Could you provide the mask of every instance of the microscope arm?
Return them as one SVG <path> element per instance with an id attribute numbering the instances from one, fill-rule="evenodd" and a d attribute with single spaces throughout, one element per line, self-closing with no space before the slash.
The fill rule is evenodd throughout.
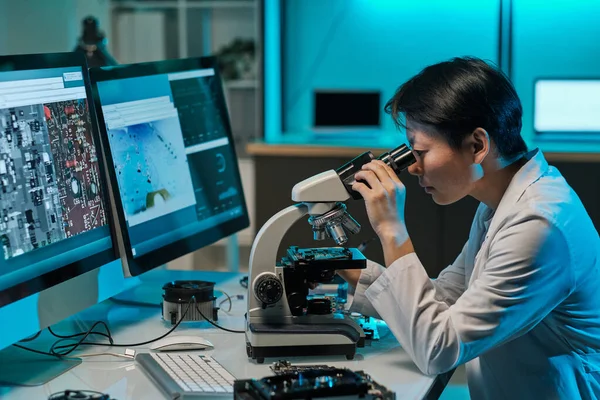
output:
<path id="1" fill-rule="evenodd" d="M 263 226 L 258 233 L 253 243 L 250 256 L 248 289 L 249 293 L 248 300 L 248 305 L 249 317 L 254 311 L 262 309 L 262 303 L 256 298 L 254 290 L 255 284 L 259 276 L 267 274 L 274 274 L 277 261 L 277 253 L 282 239 L 285 234 L 292 225 L 308 213 L 308 205 L 301 203 L 287 207 L 271 217 Z"/>
<path id="2" fill-rule="evenodd" d="M 287 207 L 271 217 L 263 226 L 258 233 L 252 245 L 250 257 L 250 271 L 251 278 L 255 277 L 264 272 L 272 272 L 277 260 L 276 261 L 277 252 L 283 237 L 290 227 L 298 220 L 305 216 L 308 212 L 308 205 L 301 203 Z"/>

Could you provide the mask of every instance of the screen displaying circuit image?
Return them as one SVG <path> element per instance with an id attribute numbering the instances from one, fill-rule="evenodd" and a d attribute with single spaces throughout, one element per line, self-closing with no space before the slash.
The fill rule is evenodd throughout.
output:
<path id="1" fill-rule="evenodd" d="M 4 89 L 4 107 L 0 107 L 0 238 L 4 261 L 107 224 L 107 220 L 100 192 L 98 159 L 91 134 L 90 115 L 82 83 L 74 87 L 65 87 L 63 78 L 52 78 L 53 83 L 39 82 L 39 88 L 34 81 L 28 82 L 25 88 Z"/>

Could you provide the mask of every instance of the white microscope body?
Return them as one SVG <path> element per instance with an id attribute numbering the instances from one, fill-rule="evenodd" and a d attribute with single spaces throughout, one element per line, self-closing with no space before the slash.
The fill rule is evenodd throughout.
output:
<path id="1" fill-rule="evenodd" d="M 361 327 L 352 319 L 340 313 L 331 313 L 327 315 L 309 315 L 295 316 L 291 313 L 286 294 L 283 268 L 277 265 L 277 253 L 281 240 L 287 231 L 296 221 L 309 214 L 316 239 L 323 239 L 330 235 L 338 244 L 343 244 L 347 239 L 344 228 L 355 234 L 361 228 L 352 217 L 345 212 L 345 205 L 340 203 L 352 198 L 335 170 L 329 170 L 307 179 L 295 185 L 292 191 L 292 200 L 299 203 L 282 210 L 269 219 L 259 231 L 252 246 L 250 257 L 248 289 L 249 289 L 246 334 L 248 356 L 260 363 L 264 361 L 264 357 L 274 357 L 304 355 L 324 355 L 343 354 L 349 359 L 353 359 L 357 346 L 364 346 L 365 334 Z"/>

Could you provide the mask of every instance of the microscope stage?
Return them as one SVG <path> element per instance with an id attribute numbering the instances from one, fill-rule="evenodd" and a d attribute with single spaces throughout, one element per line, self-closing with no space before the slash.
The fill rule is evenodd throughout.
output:
<path id="1" fill-rule="evenodd" d="M 366 257 L 356 248 L 332 247 L 308 248 L 300 248 L 296 246 L 291 246 L 287 252 L 287 257 L 283 257 L 281 261 L 281 265 L 287 267 L 308 267 L 321 270 L 344 269 L 362 269 L 366 268 Z"/>

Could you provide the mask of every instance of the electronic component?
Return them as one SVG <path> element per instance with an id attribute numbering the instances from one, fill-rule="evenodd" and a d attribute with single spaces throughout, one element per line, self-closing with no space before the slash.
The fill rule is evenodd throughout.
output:
<path id="1" fill-rule="evenodd" d="M 376 382 L 367 374 L 362 371 L 353 371 L 349 369 L 332 367 L 324 365 L 292 366 L 288 361 L 280 361 L 271 367 L 276 375 L 260 379 L 238 380 L 234 381 L 234 399 L 245 400 L 274 400 L 327 398 L 328 399 L 367 399 L 390 400 L 395 399 L 395 394 Z"/>
<path id="2" fill-rule="evenodd" d="M 297 246 L 290 246 L 287 251 L 287 255 L 281 259 L 280 266 L 285 267 L 288 271 L 293 270 L 301 270 L 305 272 L 307 282 L 329 282 L 334 278 L 336 269 L 362 269 L 366 268 L 366 257 L 359 251 L 355 248 L 333 247 L 305 248 L 300 248 Z"/>
<path id="3" fill-rule="evenodd" d="M 342 247 L 331 247 L 309 248 L 300 248 L 296 246 L 291 246 L 288 250 L 288 255 L 294 265 L 303 265 L 309 262 L 316 262 L 334 260 L 352 260 L 352 252 L 350 249 Z"/>
<path id="4" fill-rule="evenodd" d="M 379 332 L 377 326 L 377 320 L 368 316 L 363 316 L 362 314 L 353 312 L 349 316 L 356 321 L 363 330 L 367 339 L 374 340 L 380 340 Z"/>
<path id="5" fill-rule="evenodd" d="M 279 375 L 289 374 L 290 373 L 303 372 L 306 370 L 332 370 L 337 368 L 335 367 L 324 365 L 292 365 L 289 361 L 285 360 L 280 360 L 272 364 L 270 368 L 274 374 Z"/>
<path id="6" fill-rule="evenodd" d="M 162 316 L 164 320 L 170 321 L 172 325 L 176 324 L 190 304 L 192 304 L 187 311 L 182 321 L 202 321 L 206 319 L 203 316 L 206 316 L 214 321 L 218 321 L 218 309 L 215 305 L 214 286 L 214 282 L 198 281 L 176 281 L 169 282 L 163 286 L 164 293 L 162 305 L 163 311 Z M 193 296 L 197 307 L 193 307 Z"/>
<path id="7" fill-rule="evenodd" d="M 111 400 L 111 397 L 107 394 L 95 391 L 87 390 L 65 390 L 65 391 L 52 394 L 47 400 L 76 400 Z"/>

